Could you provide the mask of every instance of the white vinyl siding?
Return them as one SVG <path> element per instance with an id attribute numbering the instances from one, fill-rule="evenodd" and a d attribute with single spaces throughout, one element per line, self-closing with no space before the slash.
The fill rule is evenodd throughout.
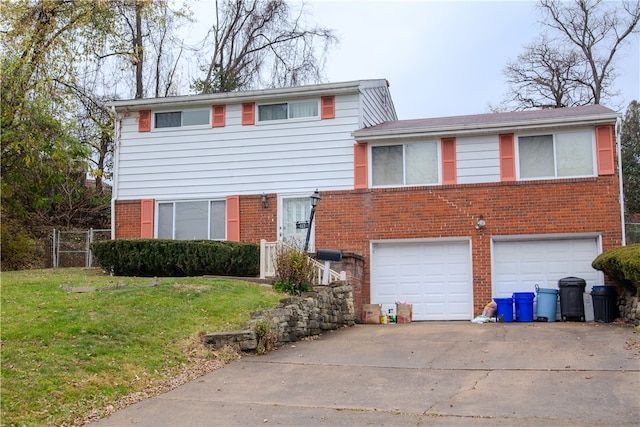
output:
<path id="1" fill-rule="evenodd" d="M 363 87 L 361 90 L 361 98 L 362 116 L 359 128 L 364 128 L 377 125 L 383 122 L 397 120 L 397 117 L 389 91 L 387 87 L 374 86 L 376 87 Z"/>
<path id="2" fill-rule="evenodd" d="M 499 144 L 497 135 L 490 136 L 474 137 L 460 137 L 456 139 L 457 179 L 458 184 L 500 182 L 500 173 Z"/>
<path id="3" fill-rule="evenodd" d="M 222 128 L 201 127 L 164 129 L 161 139 L 153 132 L 143 133 L 137 132 L 137 123 L 133 115 L 123 121 L 121 144 L 118 149 L 117 199 L 141 199 L 153 195 L 156 199 L 201 198 L 215 198 L 229 195 L 258 194 L 265 192 L 289 193 L 296 191 L 311 191 L 320 185 L 337 190 L 353 189 L 353 139 L 350 134 L 358 128 L 359 112 L 357 94 L 336 96 L 336 117 L 331 120 L 294 120 L 274 121 L 267 125 L 241 126 L 241 104 L 226 105 L 226 126 Z"/>

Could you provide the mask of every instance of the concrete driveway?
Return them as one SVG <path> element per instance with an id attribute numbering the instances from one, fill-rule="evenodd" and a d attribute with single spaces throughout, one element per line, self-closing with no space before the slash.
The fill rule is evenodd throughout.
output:
<path id="1" fill-rule="evenodd" d="M 136 404 L 91 425 L 100 426 L 252 426 L 263 425 L 306 426 L 407 425 L 480 426 L 499 425 L 538 426 L 542 425 L 593 426 L 640 425 L 640 336 L 630 325 L 567 322 L 478 324 L 467 322 L 419 322 L 405 325 L 358 325 L 325 334 L 315 340 L 299 342 L 262 356 L 248 356 L 167 393 Z"/>

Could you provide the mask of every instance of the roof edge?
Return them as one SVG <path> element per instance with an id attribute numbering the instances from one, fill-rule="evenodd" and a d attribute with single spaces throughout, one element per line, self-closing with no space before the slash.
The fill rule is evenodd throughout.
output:
<path id="1" fill-rule="evenodd" d="M 431 127 L 400 129 L 377 130 L 361 129 L 353 132 L 352 136 L 357 140 L 369 140 L 367 141 L 400 138 L 410 138 L 441 135 L 457 136 L 492 133 L 507 133 L 520 130 L 547 128 L 570 125 L 592 125 L 607 124 L 615 121 L 622 114 L 613 112 L 609 113 L 592 114 L 570 117 L 559 117 L 540 119 L 532 119 L 481 124 L 453 125 Z"/>
<path id="2" fill-rule="evenodd" d="M 289 96 L 315 96 L 327 93 L 336 94 L 342 94 L 357 93 L 361 87 L 383 86 L 387 87 L 388 83 L 387 79 L 371 79 L 332 83 L 328 83 L 281 88 L 252 90 L 236 92 L 208 94 L 183 95 L 172 97 L 135 99 L 110 101 L 107 105 L 118 110 L 128 109 L 133 110 L 138 110 L 150 107 L 158 107 L 183 105 L 188 103 L 193 105 L 240 102 L 249 100 L 256 101 L 281 98 Z"/>

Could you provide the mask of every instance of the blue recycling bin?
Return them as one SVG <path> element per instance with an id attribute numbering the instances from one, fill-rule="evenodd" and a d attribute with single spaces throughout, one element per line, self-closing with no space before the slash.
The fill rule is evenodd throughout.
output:
<path id="1" fill-rule="evenodd" d="M 497 305 L 496 314 L 498 318 L 502 317 L 502 322 L 513 322 L 514 318 L 513 311 L 513 298 L 493 298 Z"/>
<path id="2" fill-rule="evenodd" d="M 515 304 L 516 322 L 533 322 L 533 303 L 535 296 L 535 294 L 531 292 L 522 292 L 520 293 L 514 293 L 513 297 Z"/>

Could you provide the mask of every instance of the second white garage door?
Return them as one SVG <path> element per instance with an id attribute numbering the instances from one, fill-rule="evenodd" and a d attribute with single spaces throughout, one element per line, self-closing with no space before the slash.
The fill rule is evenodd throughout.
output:
<path id="1" fill-rule="evenodd" d="M 371 303 L 392 304 L 399 299 L 413 304 L 413 320 L 471 320 L 473 315 L 473 300 L 470 240 L 459 241 L 431 242 L 410 241 L 376 242 L 372 244 L 371 267 Z"/>
<path id="2" fill-rule="evenodd" d="M 587 284 L 585 291 L 589 292 L 592 286 L 603 283 L 603 274 L 591 268 L 591 263 L 600 252 L 597 236 L 578 237 L 562 236 L 555 238 L 550 237 L 532 240 L 531 238 L 519 240 L 511 239 L 502 242 L 499 238 L 494 238 L 493 245 L 493 291 L 494 297 L 509 297 L 515 292 L 535 292 L 536 283 L 543 288 L 558 289 L 558 281 L 565 277 L 578 277 L 584 279 Z"/>

